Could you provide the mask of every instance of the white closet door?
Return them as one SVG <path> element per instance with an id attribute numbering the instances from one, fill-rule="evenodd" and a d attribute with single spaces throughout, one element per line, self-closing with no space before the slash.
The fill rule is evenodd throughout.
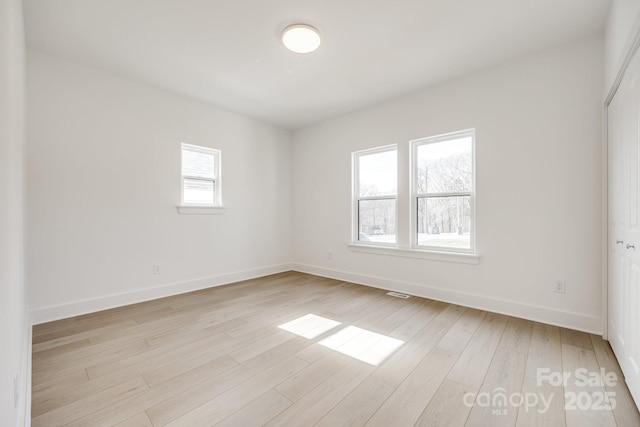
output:
<path id="1" fill-rule="evenodd" d="M 610 342 L 624 372 L 629 388 L 637 404 L 640 401 L 640 317 L 637 313 L 640 308 L 640 208 L 640 55 L 637 53 L 626 71 L 625 76 L 608 109 L 609 151 L 609 259 L 608 331 Z"/>
<path id="2" fill-rule="evenodd" d="M 622 151 L 623 146 L 620 136 L 622 132 L 619 131 L 620 125 L 621 96 L 615 96 L 608 108 L 608 181 L 609 187 L 608 192 L 609 196 L 608 211 L 609 224 L 608 263 L 608 335 L 611 346 L 616 354 L 622 354 L 625 345 L 623 331 L 623 307 L 624 300 L 622 292 L 623 288 L 626 253 L 623 239 L 625 232 L 624 186 L 623 171 L 626 165 Z"/>

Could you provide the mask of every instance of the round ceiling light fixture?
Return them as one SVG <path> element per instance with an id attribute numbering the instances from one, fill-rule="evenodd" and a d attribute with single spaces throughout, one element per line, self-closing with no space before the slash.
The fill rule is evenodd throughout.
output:
<path id="1" fill-rule="evenodd" d="M 321 45 L 321 39 L 317 29 L 307 24 L 296 24 L 286 27 L 282 33 L 282 43 L 290 50 L 297 53 L 309 53 L 314 51 Z"/>

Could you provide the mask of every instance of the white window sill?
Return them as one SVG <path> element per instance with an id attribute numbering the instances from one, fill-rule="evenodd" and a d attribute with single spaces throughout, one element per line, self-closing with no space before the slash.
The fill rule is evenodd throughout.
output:
<path id="1" fill-rule="evenodd" d="M 219 214 L 223 214 L 226 212 L 226 208 L 219 206 L 194 206 L 182 205 L 177 207 L 178 213 L 183 214 L 201 214 L 208 215 Z"/>
<path id="2" fill-rule="evenodd" d="M 403 248 L 356 244 L 352 243 L 347 245 L 350 251 L 384 255 L 431 260 L 449 262 L 469 264 L 478 264 L 480 260 L 480 254 L 464 253 L 450 252 Z"/>

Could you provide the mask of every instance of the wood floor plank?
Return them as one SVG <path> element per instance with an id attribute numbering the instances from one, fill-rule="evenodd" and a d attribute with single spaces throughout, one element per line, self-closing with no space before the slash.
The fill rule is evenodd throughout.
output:
<path id="1" fill-rule="evenodd" d="M 32 418 L 32 426 L 36 427 L 41 426 L 51 427 L 52 426 L 64 425 L 90 414 L 116 401 L 124 400 L 130 396 L 140 393 L 148 388 L 143 379 L 138 377 L 117 385 L 106 390 L 91 395 L 75 401 L 67 405 Z"/>
<path id="2" fill-rule="evenodd" d="M 565 328 L 560 328 L 561 336 L 561 343 L 564 345 L 570 345 L 574 346 L 588 350 L 593 350 L 592 341 L 591 343 L 590 335 L 584 332 L 569 329 Z"/>
<path id="3" fill-rule="evenodd" d="M 133 354 L 125 358 L 100 362 L 87 367 L 87 375 L 92 379 L 115 372 L 125 370 L 129 371 L 133 375 L 137 375 L 142 373 L 157 366 L 161 366 L 173 359 L 179 359 L 192 352 L 201 350 L 217 346 L 224 346 L 231 340 L 223 332 L 204 339 L 200 339 L 187 345 L 183 343 L 175 348 L 168 349 L 163 347 L 148 348 L 143 351 Z"/>
<path id="4" fill-rule="evenodd" d="M 437 427 L 441 426 L 454 427 L 460 427 L 464 426 L 471 410 L 472 406 L 465 404 L 465 395 L 476 396 L 477 390 L 465 385 L 447 379 L 446 378 L 417 421 L 415 425 L 421 427 Z M 467 401 L 473 401 L 473 399 L 467 397 Z"/>
<path id="5" fill-rule="evenodd" d="M 470 427 L 497 426 L 512 426 L 516 423 L 519 407 L 514 405 L 510 399 L 511 396 L 520 394 L 522 389 L 526 366 L 526 354 L 521 352 L 498 346 L 486 376 L 478 393 L 490 396 L 492 400 L 490 405 L 483 404 L 479 399 L 472 409 L 465 425 Z M 500 393 L 504 393 L 505 402 L 496 401 L 494 406 L 494 397 Z"/>
<path id="6" fill-rule="evenodd" d="M 393 392 L 395 389 L 381 381 L 368 377 L 350 393 L 337 405 L 326 414 L 316 425 L 317 427 L 360 426 L 364 425 Z"/>
<path id="7" fill-rule="evenodd" d="M 217 424 L 224 426 L 360 426 L 364 425 L 407 426 L 515 425 L 520 426 L 640 426 L 640 416 L 609 345 L 600 338 L 586 333 L 416 297 L 403 300 L 387 296 L 385 290 L 294 272 L 288 272 L 65 319 L 33 327 L 32 416 L 33 426 L 192 426 Z M 529 406 L 517 405 L 505 415 L 494 414 L 465 404 L 465 397 L 496 391 L 543 397 Z M 554 385 L 539 380 L 542 374 L 572 372 L 580 368 L 598 372 L 600 366 L 619 377 L 617 384 L 585 387 Z M 595 394 L 603 392 L 616 393 L 617 405 L 613 411 L 565 410 L 565 392 L 585 392 Z M 300 324 L 299 330 L 284 331 L 279 326 L 311 314 L 340 323 L 322 332 L 316 323 Z M 311 333 L 309 328 L 317 328 L 319 334 Z"/>
<path id="8" fill-rule="evenodd" d="M 101 322 L 99 318 L 98 318 L 92 322 L 92 327 L 76 328 L 80 330 L 67 331 L 59 336 L 49 339 L 45 337 L 33 343 L 35 349 L 48 348 L 54 345 L 65 343 L 81 339 L 88 339 L 93 344 L 91 340 L 94 336 L 110 332 L 119 331 L 138 326 L 138 324 L 133 320 L 121 320 L 110 322 Z"/>
<path id="9" fill-rule="evenodd" d="M 597 400 L 597 396 L 604 396 L 606 392 L 605 386 L 581 385 L 577 373 L 577 369 L 584 369 L 589 373 L 599 373 L 599 367 L 594 350 L 567 344 L 562 344 L 563 370 L 571 374 L 565 386 L 565 410 L 567 427 L 604 427 L 616 425 L 612 410 L 605 410 L 600 407 L 605 402 Z M 587 405 L 581 408 L 581 404 Z M 576 399 L 571 398 L 578 395 Z M 589 347 L 593 348 L 590 343 Z"/>
<path id="10" fill-rule="evenodd" d="M 155 385 L 146 390 L 122 400 L 113 401 L 110 405 L 103 407 L 84 417 L 67 424 L 67 427 L 73 427 L 100 426 L 105 425 L 110 426 L 124 421 L 142 411 L 146 411 L 205 382 L 219 379 L 224 382 L 225 376 L 235 368 L 235 362 L 229 363 L 230 359 L 221 358 L 208 363 L 170 380 Z"/>
<path id="11" fill-rule="evenodd" d="M 186 390 L 181 390 L 173 396 L 148 408 L 147 413 L 154 424 L 163 425 L 187 413 L 205 403 L 212 398 L 225 392 L 235 386 L 259 374 L 263 371 L 291 356 L 310 344 L 300 337 L 287 342 L 227 371 L 221 375 L 208 380 Z"/>
<path id="12" fill-rule="evenodd" d="M 34 346 L 45 342 L 49 342 L 64 338 L 73 340 L 78 337 L 86 338 L 87 333 L 92 334 L 96 328 L 109 329 L 117 328 L 124 323 L 136 323 L 132 320 L 128 320 L 120 318 L 114 318 L 108 321 L 103 320 L 100 316 L 87 320 L 76 320 L 81 318 L 76 318 L 72 324 L 61 328 L 55 328 L 51 330 L 45 329 L 48 325 L 36 325 L 34 328 L 33 342 Z"/>
<path id="13" fill-rule="evenodd" d="M 467 385 L 473 388 L 480 388 L 487 371 L 500 340 L 507 321 L 507 317 L 502 315 L 492 313 L 488 313 L 484 318 L 468 344 L 453 368 L 449 374 L 448 378 L 459 383 Z"/>
<path id="14" fill-rule="evenodd" d="M 322 297 L 320 293 L 312 292 L 306 294 L 302 292 L 296 292 L 291 295 L 287 292 L 282 292 L 284 293 L 272 296 L 263 300 L 257 300 L 251 304 L 236 306 L 232 305 L 213 311 L 198 313 L 196 316 L 196 321 L 201 322 L 219 322 L 241 317 L 250 323 L 253 319 L 252 315 L 257 319 L 274 312 L 281 313 Z M 264 313 L 265 308 L 271 313 Z"/>
<path id="15" fill-rule="evenodd" d="M 532 393 L 539 397 L 535 406 L 529 408 L 521 407 L 518 411 L 517 426 L 543 425 L 566 426 L 564 406 L 564 388 L 560 386 L 553 387 L 546 381 L 542 381 L 542 369 L 548 372 L 563 373 L 560 327 L 534 322 L 532 332 L 523 387 L 523 393 Z"/>
<path id="16" fill-rule="evenodd" d="M 303 361 L 295 357 L 291 357 L 282 361 L 274 366 L 247 380 L 231 388 L 181 416 L 166 424 L 170 427 L 195 426 L 209 426 L 224 419 L 270 390 L 278 384 L 290 377 L 308 365 Z"/>
<path id="17" fill-rule="evenodd" d="M 51 332 L 57 331 L 62 329 L 71 328 L 77 325 L 77 321 L 75 317 L 69 317 L 71 318 L 62 319 L 45 323 L 37 324 L 33 326 L 32 334 L 35 342 L 37 340 L 34 338 L 47 334 Z"/>
<path id="18" fill-rule="evenodd" d="M 89 339 L 81 339 L 68 342 L 65 344 L 61 344 L 44 349 L 41 348 L 39 351 L 34 351 L 32 355 L 32 364 L 36 366 L 42 366 L 55 359 L 61 359 L 63 362 L 68 359 L 69 354 L 80 349 L 85 349 L 91 346 Z"/>
<path id="19" fill-rule="evenodd" d="M 216 350 L 209 352 L 197 352 L 187 356 L 172 363 L 160 366 L 154 369 L 146 371 L 142 375 L 148 385 L 152 387 L 156 385 L 188 373 L 194 370 L 210 369 L 221 364 L 227 367 L 237 366 L 239 364 L 227 355 L 219 355 L 220 351 Z"/>
<path id="20" fill-rule="evenodd" d="M 60 388 L 71 386 L 75 386 L 89 381 L 85 368 L 73 371 L 67 375 L 52 378 L 46 381 L 32 381 L 32 397 L 40 393 L 45 396 L 57 393 Z"/>
<path id="21" fill-rule="evenodd" d="M 521 352 L 526 354 L 529 350 L 533 326 L 533 322 L 528 320 L 509 317 L 499 344 L 501 346 L 512 350 Z"/>
<path id="22" fill-rule="evenodd" d="M 144 411 L 126 420 L 119 423 L 113 425 L 113 427 L 153 427 L 153 425 Z"/>
<path id="23" fill-rule="evenodd" d="M 431 300 L 420 299 L 418 310 L 411 316 L 393 330 L 388 333 L 390 337 L 407 342 L 415 336 L 431 321 L 447 307 L 447 304 Z"/>
<path id="24" fill-rule="evenodd" d="M 205 322 L 202 323 L 190 321 L 195 324 L 184 327 L 177 327 L 159 333 L 155 333 L 151 335 L 147 335 L 145 339 L 150 347 L 156 347 L 168 344 L 173 345 L 178 342 L 186 335 L 190 336 L 187 340 L 196 340 L 205 338 L 223 332 L 228 334 L 229 329 L 246 325 L 246 321 L 240 318 L 238 318 L 212 324 Z"/>
<path id="25" fill-rule="evenodd" d="M 547 369 L 551 372 L 562 372 L 562 353 L 561 348 L 560 327 L 538 323 L 536 322 L 533 326 L 527 362 L 526 375 L 534 379 L 538 378 L 538 369 Z"/>
<path id="26" fill-rule="evenodd" d="M 384 382 L 393 387 L 398 387 L 412 371 L 438 343 L 460 316 L 464 313 L 465 309 L 457 306 L 450 305 L 429 323 L 412 339 L 406 343 L 397 351 L 381 364 L 372 375 L 377 379 Z"/>
<path id="27" fill-rule="evenodd" d="M 412 425 L 417 421 L 428 404 L 437 391 L 455 362 L 456 357 L 454 353 L 435 347 L 398 387 L 365 425 L 371 427 L 375 426 L 386 427 L 393 425 L 400 425 L 405 426 Z"/>
<path id="28" fill-rule="evenodd" d="M 264 394 L 235 412 L 226 418 L 221 422 L 216 424 L 216 427 L 259 427 L 264 425 L 287 408 L 293 403 L 275 390 L 270 390 Z"/>
<path id="29" fill-rule="evenodd" d="M 103 330 L 97 331 L 88 338 L 92 345 L 97 345 L 103 343 L 107 343 L 116 344 L 121 341 L 136 338 L 145 338 L 171 330 L 179 330 L 193 325 L 194 321 L 192 316 L 184 316 L 177 319 L 176 318 L 160 319 L 152 323 L 143 324 L 139 324 L 134 321 L 118 328 L 100 328 Z"/>
<path id="30" fill-rule="evenodd" d="M 616 404 L 613 413 L 618 426 L 640 426 L 640 414 L 627 387 L 624 383 L 624 376 L 609 344 L 600 337 L 591 334 L 591 339 L 598 364 L 601 368 L 604 368 L 606 373 L 613 373 L 615 377 L 613 386 L 605 383 L 606 392 L 614 393 Z"/>
<path id="31" fill-rule="evenodd" d="M 446 376 L 475 334 L 486 313 L 472 309 L 459 311 L 460 316 L 443 316 L 450 321 L 448 330 L 437 343 L 435 350 L 449 356 L 448 363 L 443 366 L 438 366 L 440 378 L 440 383 L 433 382 L 417 396 L 427 400 L 418 402 L 413 405 L 406 421 L 426 423 L 430 414 L 437 413 L 437 409 L 443 405 L 437 399 L 430 409 L 426 410 L 431 403 L 429 395 L 435 386 L 436 392 L 441 388 Z M 424 380 L 420 376 L 420 371 L 417 366 L 409 376 L 398 388 L 392 397 L 402 400 L 403 393 L 411 393 L 411 384 Z M 433 356 L 430 352 L 418 366 L 425 366 L 425 369 L 430 369 L 430 361 Z M 393 408 L 398 406 L 397 403 L 385 403 L 392 408 L 387 410 L 386 418 L 390 420 Z M 384 423 L 385 415 L 377 414 L 371 422 Z M 463 408 L 462 412 L 468 414 L 471 408 Z M 464 402 L 461 400 L 453 404 L 459 405 Z M 394 402 L 390 398 L 388 402 Z"/>
<path id="32" fill-rule="evenodd" d="M 312 344 L 302 350 L 296 354 L 297 357 L 305 361 L 309 364 L 312 364 L 332 351 L 332 350 L 326 347 L 319 344 Z"/>
<path id="33" fill-rule="evenodd" d="M 142 338 L 135 337 L 127 340 L 122 339 L 112 343 L 104 343 L 101 345 L 92 345 L 71 349 L 63 353 L 58 353 L 47 359 L 33 359 L 33 370 L 34 374 L 40 374 L 45 371 L 51 372 L 69 367 L 85 367 L 95 364 L 96 360 L 103 362 L 120 359 L 127 355 L 136 354 L 149 349 L 148 343 Z"/>
<path id="34" fill-rule="evenodd" d="M 331 351 L 330 353 L 298 372 L 290 378 L 275 387 L 276 390 L 292 402 L 296 402 L 328 378 L 328 373 L 342 369 L 352 359 L 345 355 Z"/>
<path id="35" fill-rule="evenodd" d="M 449 351 L 456 354 L 460 354 L 468 344 L 471 339 L 480 325 L 486 314 L 486 312 L 473 309 L 467 309 L 464 313 L 447 332 L 438 343 L 438 347 Z"/>
<path id="36" fill-rule="evenodd" d="M 562 427 L 566 426 L 564 406 L 565 402 L 564 397 L 564 388 L 561 386 L 552 386 L 547 381 L 539 382 L 534 378 L 525 374 L 522 392 L 524 396 L 529 396 L 526 404 L 519 407 L 516 425 L 518 427 L 543 426 L 552 426 Z"/>
<path id="37" fill-rule="evenodd" d="M 54 390 L 48 390 L 45 392 L 34 392 L 32 395 L 32 416 L 35 417 L 68 405 L 89 395 L 101 392 L 128 381 L 131 377 L 128 373 L 116 372 L 116 373 L 93 380 L 86 381 L 80 384 L 60 385 Z"/>
<path id="38" fill-rule="evenodd" d="M 49 368 L 45 367 L 40 364 L 33 366 L 32 379 L 35 383 L 41 383 L 51 381 L 72 375 L 78 371 L 86 371 L 89 365 L 96 365 L 113 363 L 135 357 L 149 349 L 145 341 L 136 339 L 128 343 L 108 349 L 103 351 L 77 360 L 74 354 L 70 354 L 70 361 L 65 361 L 61 364 L 55 363 Z M 88 373 L 89 378 L 93 378 Z"/>
<path id="39" fill-rule="evenodd" d="M 357 360 L 351 360 L 347 365 L 330 375 L 328 379 L 320 384 L 314 389 L 281 413 L 265 425 L 270 426 L 306 427 L 315 424 L 329 411 L 368 377 L 374 368 L 371 366 Z"/>
<path id="40" fill-rule="evenodd" d="M 386 295 L 381 298 L 381 305 L 377 307 L 373 306 L 367 315 L 350 323 L 357 327 L 364 327 L 374 332 L 386 334 L 394 330 L 403 323 L 416 312 L 419 307 L 414 301 L 398 299 Z"/>
<path id="41" fill-rule="evenodd" d="M 286 331 L 275 331 L 274 333 L 249 343 L 241 348 L 229 353 L 229 356 L 238 362 L 241 363 L 269 350 L 281 344 L 294 338 L 296 336 Z"/>

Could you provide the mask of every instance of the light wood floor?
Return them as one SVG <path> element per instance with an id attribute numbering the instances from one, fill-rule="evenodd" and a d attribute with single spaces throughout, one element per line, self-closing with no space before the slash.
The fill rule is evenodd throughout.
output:
<path id="1" fill-rule="evenodd" d="M 33 344 L 32 426 L 262 426 L 566 426 L 640 426 L 640 418 L 609 345 L 598 336 L 416 297 L 405 300 L 386 296 L 385 291 L 292 272 L 34 326 Z M 536 382 L 537 368 L 548 368 L 550 372 L 599 371 L 600 367 L 618 376 L 617 386 L 578 386 L 572 377 L 565 387 Z M 615 392 L 615 410 L 565 410 L 565 392 L 579 397 L 575 407 L 598 408 L 605 392 Z M 322 324 L 299 321 L 291 325 L 296 334 L 277 327 L 309 314 L 341 323 L 322 333 Z M 549 402 L 547 411 L 540 400 L 535 408 L 519 404 L 518 395 L 531 399 L 541 395 Z M 491 406 L 481 399 L 501 394 L 512 398 L 512 404 Z M 394 345 L 402 344 L 376 366 L 372 364 Z"/>

